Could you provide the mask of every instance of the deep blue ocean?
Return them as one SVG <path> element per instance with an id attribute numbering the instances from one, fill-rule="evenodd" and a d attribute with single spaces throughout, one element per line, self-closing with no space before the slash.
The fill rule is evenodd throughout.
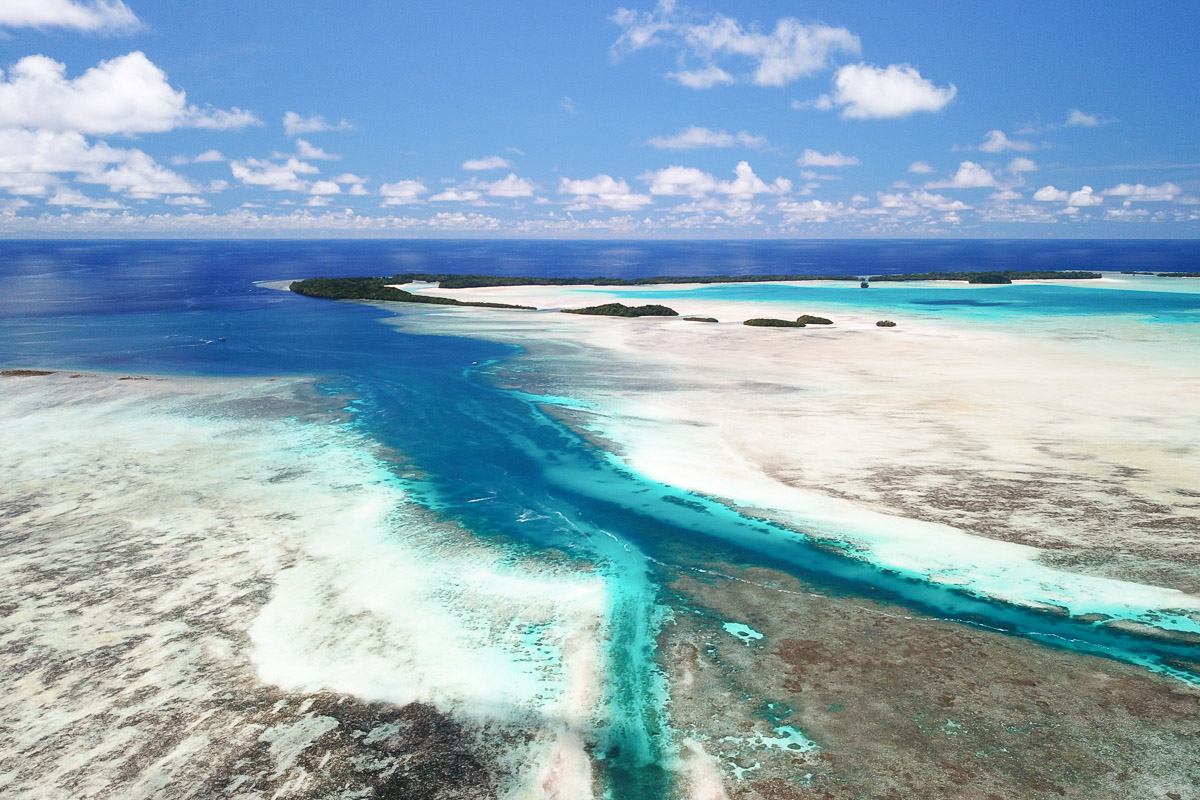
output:
<path id="1" fill-rule="evenodd" d="M 589 532 L 609 534 L 655 560 L 669 562 L 672 549 L 689 540 L 711 557 L 786 569 L 832 593 L 860 594 L 939 616 L 1152 667 L 1196 658 L 1187 647 L 968 596 L 950 587 L 928 584 L 783 537 L 771 524 L 740 516 L 726 507 L 626 474 L 526 397 L 498 388 L 487 376 L 487 366 L 519 354 L 513 347 L 462 337 L 413 335 L 378 321 L 407 311 L 325 301 L 256 286 L 254 282 L 321 276 L 388 275 L 400 272 L 447 272 L 510 275 L 645 277 L 655 275 L 830 273 L 870 274 L 987 268 L 1191 271 L 1200 263 L 1200 242 L 875 241 L 729 242 L 326 241 L 0 242 L 0 366 L 213 376 L 310 375 L 333 398 L 353 397 L 355 426 L 405 455 L 422 477 L 411 484 L 420 501 L 482 535 L 512 538 L 532 547 L 577 548 Z M 613 732 L 614 746 L 627 756 L 612 763 L 625 797 L 655 797 L 653 735 L 634 728 Z M 640 622 L 631 618 L 617 633 L 615 674 L 625 675 L 616 700 L 637 720 L 640 686 L 654 659 Z M 1010 287 L 1022 313 L 1083 313 L 1122 291 L 1019 292 L 1038 287 Z M 1196 294 L 1142 298 L 1133 313 L 1192 314 L 1200 310 Z M 907 287 L 906 303 L 946 298 Z M 636 595 L 647 588 L 631 582 L 628 614 L 636 616 Z M 547 523 L 516 524 L 531 509 Z M 470 503 L 483 495 L 496 502 Z"/>

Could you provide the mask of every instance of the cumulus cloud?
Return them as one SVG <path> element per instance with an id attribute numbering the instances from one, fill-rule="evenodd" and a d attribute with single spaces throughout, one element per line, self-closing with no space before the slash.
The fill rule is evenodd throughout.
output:
<path id="1" fill-rule="evenodd" d="M 43 195 L 52 187 L 62 183 L 61 174 L 72 173 L 78 182 L 105 185 L 112 191 L 136 198 L 152 198 L 163 194 L 195 193 L 200 190 L 186 179 L 156 162 L 141 150 L 114 148 L 102 142 L 91 144 L 80 133 L 21 129 L 0 129 L 0 187 L 12 194 Z"/>
<path id="2" fill-rule="evenodd" d="M 791 182 L 779 176 L 769 185 L 754 173 L 747 161 L 741 161 L 734 167 L 735 177 L 733 181 L 720 181 L 710 174 L 691 167 L 674 166 L 644 173 L 638 178 L 650 184 L 650 194 L 668 196 L 690 196 L 696 198 L 712 193 L 727 195 L 734 198 L 748 200 L 759 194 L 784 194 L 792 190 Z"/>
<path id="3" fill-rule="evenodd" d="M 476 190 L 463 189 L 455 187 L 452 187 L 433 195 L 429 198 L 430 202 L 458 202 L 481 203 L 482 199 L 482 193 Z"/>
<path id="4" fill-rule="evenodd" d="M 422 202 L 421 195 L 427 193 L 427 187 L 419 180 L 403 180 L 392 183 L 386 183 L 380 186 L 380 195 L 385 198 L 383 205 L 387 206 L 415 204 Z"/>
<path id="5" fill-rule="evenodd" d="M 469 171 L 485 171 L 499 169 L 512 169 L 513 165 L 511 161 L 499 156 L 493 155 L 477 159 L 470 159 L 463 162 L 462 169 Z"/>
<path id="6" fill-rule="evenodd" d="M 717 179 L 710 174 L 696 168 L 680 166 L 671 166 L 660 170 L 644 173 L 638 178 L 649 183 L 649 190 L 653 195 L 668 196 L 682 196 L 701 197 L 714 191 L 718 184 Z"/>
<path id="7" fill-rule="evenodd" d="M 1166 182 L 1157 186 L 1148 186 L 1140 183 L 1135 185 L 1125 183 L 1103 190 L 1102 194 L 1106 196 L 1124 197 L 1131 201 L 1154 202 L 1165 202 L 1174 201 L 1182 192 L 1181 187 L 1173 183 Z"/>
<path id="8" fill-rule="evenodd" d="M 287 136 L 292 137 L 311 133 L 331 131 L 342 132 L 353 129 L 353 125 L 344 118 L 337 123 L 329 123 L 323 115 L 315 114 L 305 117 L 293 111 L 287 111 L 283 118 L 283 126 Z"/>
<path id="9" fill-rule="evenodd" d="M 789 200 L 780 200 L 777 207 L 786 222 L 793 223 L 823 223 L 860 213 L 852 206 L 847 206 L 840 202 L 836 203 L 818 200 L 814 200 L 800 202 Z"/>
<path id="10" fill-rule="evenodd" d="M 124 208 L 123 204 L 112 198 L 94 199 L 73 188 L 67 187 L 60 187 L 52 197 L 45 202 L 52 205 L 97 209 L 115 209 Z"/>
<path id="11" fill-rule="evenodd" d="M 224 162 L 225 158 L 223 154 L 217 150 L 211 149 L 197 155 L 193 160 L 192 158 L 193 163 L 211 163 Z"/>
<path id="12" fill-rule="evenodd" d="M 1024 157 L 1015 157 L 1009 163 L 1005 169 L 1010 173 L 1015 174 L 1036 171 L 1038 168 L 1035 162 L 1031 159 Z"/>
<path id="13" fill-rule="evenodd" d="M 931 174 L 935 171 L 931 165 L 923 161 L 918 161 L 911 163 L 907 170 L 908 173 L 917 174 Z"/>
<path id="14" fill-rule="evenodd" d="M 810 105 L 823 109 L 842 108 L 841 117 L 849 119 L 876 119 L 904 117 L 919 112 L 938 112 L 958 94 L 953 84 L 943 88 L 922 77 L 915 67 L 906 64 L 883 67 L 861 63 L 844 65 L 834 75 L 832 92 L 819 97 Z"/>
<path id="15" fill-rule="evenodd" d="M 243 161 L 231 161 L 230 165 L 233 176 L 246 186 L 261 186 L 272 191 L 296 191 L 301 192 L 309 190 L 309 182 L 299 176 L 319 173 L 317 167 L 293 157 L 282 163 L 266 160 L 249 158 Z"/>
<path id="16" fill-rule="evenodd" d="M 806 149 L 801 157 L 797 159 L 797 164 L 801 166 L 838 168 L 846 166 L 861 164 L 857 157 L 844 155 L 839 151 L 829 154 L 824 154 L 812 149 Z"/>
<path id="17" fill-rule="evenodd" d="M 1099 115 L 1086 113 L 1076 108 L 1069 110 L 1064 126 L 1073 127 L 1094 127 L 1110 123 L 1114 120 L 1101 118 Z"/>
<path id="18" fill-rule="evenodd" d="M 169 205 L 193 207 L 206 207 L 210 205 L 203 197 L 182 195 L 165 198 L 164 202 Z"/>
<path id="19" fill-rule="evenodd" d="M 342 193 L 341 187 L 337 182 L 329 180 L 319 180 L 313 182 L 308 191 L 313 195 L 329 195 Z"/>
<path id="20" fill-rule="evenodd" d="M 762 86 L 781 87 L 827 68 L 833 55 L 840 52 L 858 54 L 861 48 L 859 39 L 848 30 L 817 23 L 806 24 L 793 17 L 780 18 L 768 33 L 755 22 L 745 27 L 736 19 L 716 13 L 701 21 L 698 12 L 676 7 L 674 0 L 661 0 L 653 12 L 642 12 L 621 7 L 610 18 L 623 30 L 612 51 L 617 57 L 650 47 L 665 46 L 675 50 L 682 64 L 693 65 L 667 76 L 690 88 L 704 89 L 742 79 Z M 735 77 L 720 65 L 718 61 L 749 62 L 751 69 Z"/>
<path id="21" fill-rule="evenodd" d="M 338 155 L 328 153 L 321 148 L 315 146 L 303 139 L 296 139 L 296 154 L 302 159 L 323 160 L 336 160 L 341 157 Z"/>
<path id="22" fill-rule="evenodd" d="M 652 198 L 647 195 L 632 192 L 625 180 L 617 180 L 606 174 L 599 174 L 592 178 L 573 180 L 565 178 L 560 179 L 559 193 L 576 197 L 578 203 L 573 207 L 581 210 L 598 205 L 620 210 L 635 210 L 652 202 Z"/>
<path id="23" fill-rule="evenodd" d="M 981 152 L 998 153 L 1006 150 L 1023 151 L 1028 151 L 1036 149 L 1036 145 L 1028 141 L 1010 140 L 1001 130 L 992 130 L 987 132 L 984 142 L 977 147 Z"/>
<path id="24" fill-rule="evenodd" d="M 518 177 L 515 173 L 511 173 L 505 178 L 486 184 L 486 190 L 489 196 L 512 198 L 529 197 L 534 194 L 534 184 L 527 179 Z"/>
<path id="25" fill-rule="evenodd" d="M 915 217 L 931 211 L 942 212 L 954 212 L 968 210 L 972 207 L 961 201 L 949 198 L 943 195 L 921 190 L 916 190 L 906 193 L 877 193 L 879 208 L 892 215 L 902 217 Z"/>
<path id="26" fill-rule="evenodd" d="M 74 0 L 4 0 L 0 5 L 0 28 L 63 28 L 92 33 L 112 33 L 133 31 L 141 27 L 140 19 L 120 0 L 93 0 L 81 2 Z"/>
<path id="27" fill-rule="evenodd" d="M 74 80 L 66 78 L 66 65 L 42 55 L 27 56 L 14 64 L 7 75 L 0 73 L 0 126 L 28 127 L 59 131 L 76 131 L 89 134 L 130 134 L 162 132 L 182 127 L 221 129 L 240 129 L 260 122 L 249 112 L 235 108 L 228 111 L 187 105 L 185 93 L 170 86 L 164 73 L 140 51 L 98 63 Z"/>
<path id="28" fill-rule="evenodd" d="M 1068 199 L 1068 206 L 1073 207 L 1084 207 L 1097 206 L 1103 203 L 1103 197 L 1095 194 L 1091 186 L 1085 185 L 1081 189 L 1071 193 Z"/>
<path id="29" fill-rule="evenodd" d="M 1033 200 L 1041 202 L 1059 202 L 1066 201 L 1069 195 L 1067 191 L 1058 189 L 1052 185 L 1048 185 L 1042 187 L 1035 192 L 1033 196 Z"/>
<path id="30" fill-rule="evenodd" d="M 954 175 L 948 179 L 928 182 L 925 188 L 983 188 L 996 186 L 995 176 L 987 169 L 978 163 L 970 161 L 963 161 Z"/>
<path id="31" fill-rule="evenodd" d="M 652 137 L 646 144 L 659 149 L 684 151 L 708 148 L 730 148 L 739 146 L 754 149 L 759 149 L 767 146 L 766 137 L 752 135 L 744 130 L 731 134 L 723 130 L 716 131 L 700 126 L 690 126 L 671 136 Z"/>

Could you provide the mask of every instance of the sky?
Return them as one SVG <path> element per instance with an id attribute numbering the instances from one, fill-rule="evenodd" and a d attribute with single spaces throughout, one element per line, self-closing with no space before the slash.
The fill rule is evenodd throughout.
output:
<path id="1" fill-rule="evenodd" d="M 1200 4 L 1194 0 L 974 3 L 927 1 L 757 2 L 658 0 L 397 3 L 393 0 L 250 2 L 175 0 L 0 0 L 0 236 L 741 238 L 838 237 L 1196 238 L 1200 231 Z"/>

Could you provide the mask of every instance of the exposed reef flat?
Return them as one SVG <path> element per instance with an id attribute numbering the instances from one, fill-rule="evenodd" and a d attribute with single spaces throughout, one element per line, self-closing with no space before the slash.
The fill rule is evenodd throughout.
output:
<path id="1" fill-rule="evenodd" d="M 0 461 L 0 670 L 6 689 L 0 699 L 0 793 L 4 798 L 394 798 L 587 797 L 591 791 L 589 760 L 583 749 L 594 711 L 595 643 L 603 634 L 597 582 L 546 563 L 503 555 L 411 505 L 365 442 L 328 423 L 332 398 L 314 395 L 306 381 L 160 379 L 124 383 L 114 376 L 58 374 L 7 381 L 0 402 L 7 437 Z"/>

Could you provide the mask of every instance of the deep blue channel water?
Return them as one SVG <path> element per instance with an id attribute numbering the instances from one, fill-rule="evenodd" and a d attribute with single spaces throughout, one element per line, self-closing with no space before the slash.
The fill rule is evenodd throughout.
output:
<path id="1" fill-rule="evenodd" d="M 984 600 L 886 571 L 788 537 L 787 532 L 719 505 L 621 471 L 570 430 L 545 415 L 527 396 L 499 389 L 486 377 L 491 364 L 518 356 L 516 348 L 461 337 L 413 335 L 379 322 L 397 312 L 363 305 L 323 301 L 259 287 L 253 281 L 414 271 L 527 275 L 632 277 L 691 274 L 845 272 L 860 274 L 980 268 L 1128 268 L 1170 271 L 1196 269 L 1197 243 L 805 242 L 627 243 L 591 242 L 221 242 L 0 242 L 0 366 L 213 376 L 313 375 L 330 395 L 355 397 L 356 423 L 373 438 L 402 452 L 423 476 L 412 483 L 420 501 L 477 532 L 589 555 L 588 538 L 610 535 L 659 561 L 682 540 L 748 561 L 788 570 L 832 593 L 869 596 L 926 613 L 1195 679 L 1196 648 Z M 609 731 L 613 795 L 624 799 L 662 796 L 655 725 L 641 688 L 654 658 L 637 608 L 614 624 L 614 701 L 626 720 Z M 1011 302 L 1050 303 L 1041 287 L 1015 287 Z M 1059 295 L 1065 313 L 1082 313 L 1079 296 Z M 904 288 L 895 302 L 920 302 L 921 290 Z"/>

